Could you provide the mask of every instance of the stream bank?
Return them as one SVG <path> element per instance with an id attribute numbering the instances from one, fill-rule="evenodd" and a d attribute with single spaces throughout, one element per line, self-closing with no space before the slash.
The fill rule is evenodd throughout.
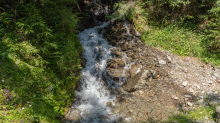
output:
<path id="1" fill-rule="evenodd" d="M 82 83 L 78 93 L 79 98 L 77 98 L 66 117 L 66 122 L 126 122 L 124 123 L 131 122 L 132 123 L 152 120 L 162 122 L 168 120 L 170 116 L 177 114 L 183 111 L 187 112 L 196 108 L 196 101 L 210 96 L 215 97 L 208 102 L 202 101 L 208 104 L 212 101 L 219 100 L 217 98 L 219 94 L 215 89 L 219 89 L 219 70 L 207 65 L 204 65 L 195 58 L 186 57 L 184 58 L 180 58 L 166 51 L 162 51 L 146 45 L 139 39 L 140 35 L 129 21 L 110 21 L 109 24 L 99 26 L 86 30 L 81 33 L 85 39 L 81 43 L 86 43 L 85 48 L 90 55 L 87 54 L 86 63 L 84 70 L 90 69 L 87 77 L 91 77 L 87 81 L 87 85 Z M 95 86 L 91 85 L 95 91 L 97 95 L 100 92 L 104 92 L 107 97 L 105 101 L 99 102 L 102 97 L 96 97 L 95 94 L 86 98 L 82 96 L 93 93 L 94 90 L 86 90 L 91 83 L 95 83 Z M 84 107 L 82 108 L 83 103 L 91 106 Z M 90 72 L 94 74 L 94 76 L 90 76 Z M 86 94 L 80 93 L 85 90 Z M 212 72 L 214 74 L 210 76 Z"/>

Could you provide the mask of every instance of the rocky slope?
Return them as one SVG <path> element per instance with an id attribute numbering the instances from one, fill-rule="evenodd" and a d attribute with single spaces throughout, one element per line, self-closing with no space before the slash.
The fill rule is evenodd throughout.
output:
<path id="1" fill-rule="evenodd" d="M 180 58 L 166 51 L 161 51 L 146 45 L 140 40 L 139 35 L 133 26 L 127 21 L 123 22 L 111 21 L 111 25 L 105 28 L 104 34 L 108 41 L 108 43 L 116 47 L 112 52 L 113 58 L 108 61 L 108 75 L 116 81 L 123 83 L 122 86 L 123 89 L 119 89 L 114 93 L 118 95 L 118 100 L 116 104 L 113 108 L 116 113 L 122 114 L 129 119 L 131 118 L 130 122 L 135 122 L 146 121 L 150 119 L 162 121 L 166 121 L 169 116 L 174 114 L 170 112 L 180 111 L 183 110 L 188 111 L 195 108 L 196 100 L 205 103 L 203 99 L 209 95 L 209 97 L 215 97 L 206 103 L 215 105 L 219 103 L 218 93 L 220 85 L 219 80 L 220 70 L 212 67 L 213 66 L 201 64 L 198 59 L 187 57 Z M 124 69 L 125 65 L 130 66 Z"/>

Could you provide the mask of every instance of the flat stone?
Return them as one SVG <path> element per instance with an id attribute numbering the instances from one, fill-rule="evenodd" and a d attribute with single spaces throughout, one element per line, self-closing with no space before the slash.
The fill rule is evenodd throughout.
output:
<path id="1" fill-rule="evenodd" d="M 163 60 L 159 60 L 159 64 L 161 65 L 165 65 L 166 63 L 167 62 Z"/>

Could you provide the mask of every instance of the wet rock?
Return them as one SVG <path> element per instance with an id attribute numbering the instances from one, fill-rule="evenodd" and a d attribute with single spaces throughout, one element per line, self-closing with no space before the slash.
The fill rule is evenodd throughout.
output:
<path id="1" fill-rule="evenodd" d="M 112 106 L 112 102 L 107 102 L 106 105 L 107 106 L 109 107 Z"/>
<path id="2" fill-rule="evenodd" d="M 129 92 L 132 91 L 138 90 L 143 88 L 145 86 L 146 82 L 146 77 L 148 76 L 149 72 L 148 70 L 144 70 L 140 72 L 132 77 L 126 82 L 123 84 L 123 88 L 124 90 Z"/>
<path id="3" fill-rule="evenodd" d="M 124 61 L 120 59 L 121 60 L 117 60 L 116 62 L 119 67 L 124 67 L 125 66 L 125 62 Z"/>
<path id="4" fill-rule="evenodd" d="M 107 62 L 107 66 L 111 68 L 113 68 L 124 67 L 125 65 L 125 63 L 122 59 L 118 58 L 116 59 L 109 59 Z"/>
<path id="5" fill-rule="evenodd" d="M 123 69 L 111 69 L 113 68 L 107 70 L 107 75 L 111 77 L 112 78 L 114 79 L 112 80 L 119 80 L 119 76 L 120 77 L 128 78 L 128 75 L 123 74 Z"/>
<path id="6" fill-rule="evenodd" d="M 81 65 L 84 69 L 86 66 L 86 59 L 82 57 L 80 63 L 81 61 Z"/>
<path id="7" fill-rule="evenodd" d="M 121 51 L 117 51 L 115 52 L 116 56 L 120 56 L 121 58 L 122 54 Z"/>
<path id="8" fill-rule="evenodd" d="M 93 13 L 93 18 L 97 20 L 98 21 L 102 22 L 105 18 L 104 15 L 105 17 L 105 10 L 101 5 L 95 4 L 97 5 L 94 4 L 92 8 L 90 10 L 91 13 Z"/>
<path id="9" fill-rule="evenodd" d="M 165 65 L 166 63 L 167 62 L 163 60 L 159 60 L 159 64 L 161 65 Z"/>

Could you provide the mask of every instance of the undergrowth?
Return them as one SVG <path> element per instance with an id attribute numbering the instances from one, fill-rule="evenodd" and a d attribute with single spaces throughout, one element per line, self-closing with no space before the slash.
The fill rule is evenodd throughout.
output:
<path id="1" fill-rule="evenodd" d="M 132 20 L 137 30 L 142 33 L 141 39 L 147 44 L 151 46 L 157 47 L 161 49 L 168 50 L 172 52 L 181 56 L 191 56 L 200 58 L 204 62 L 213 64 L 214 65 L 220 65 L 220 48 L 219 27 L 220 4 L 219 0 L 215 0 L 203 1 L 200 2 L 196 1 L 177 1 L 167 0 L 163 1 L 149 0 L 147 1 L 141 0 L 136 2 L 126 1 L 119 3 L 115 4 L 115 8 L 117 8 L 117 11 L 108 17 L 113 18 L 120 20 L 126 19 Z"/>
<path id="2" fill-rule="evenodd" d="M 30 1 L 26 0 L 18 1 L 11 0 L 9 1 L 0 1 L 0 35 L 1 39 L 0 44 L 0 122 L 42 122 L 47 123 L 58 122 L 62 121 L 60 115 L 64 115 L 69 106 L 69 104 L 73 102 L 75 89 L 80 76 L 78 71 L 81 69 L 80 60 L 82 48 L 77 37 L 75 27 L 76 29 L 79 18 L 74 10 L 76 7 L 75 1 L 63 0 Z"/>

